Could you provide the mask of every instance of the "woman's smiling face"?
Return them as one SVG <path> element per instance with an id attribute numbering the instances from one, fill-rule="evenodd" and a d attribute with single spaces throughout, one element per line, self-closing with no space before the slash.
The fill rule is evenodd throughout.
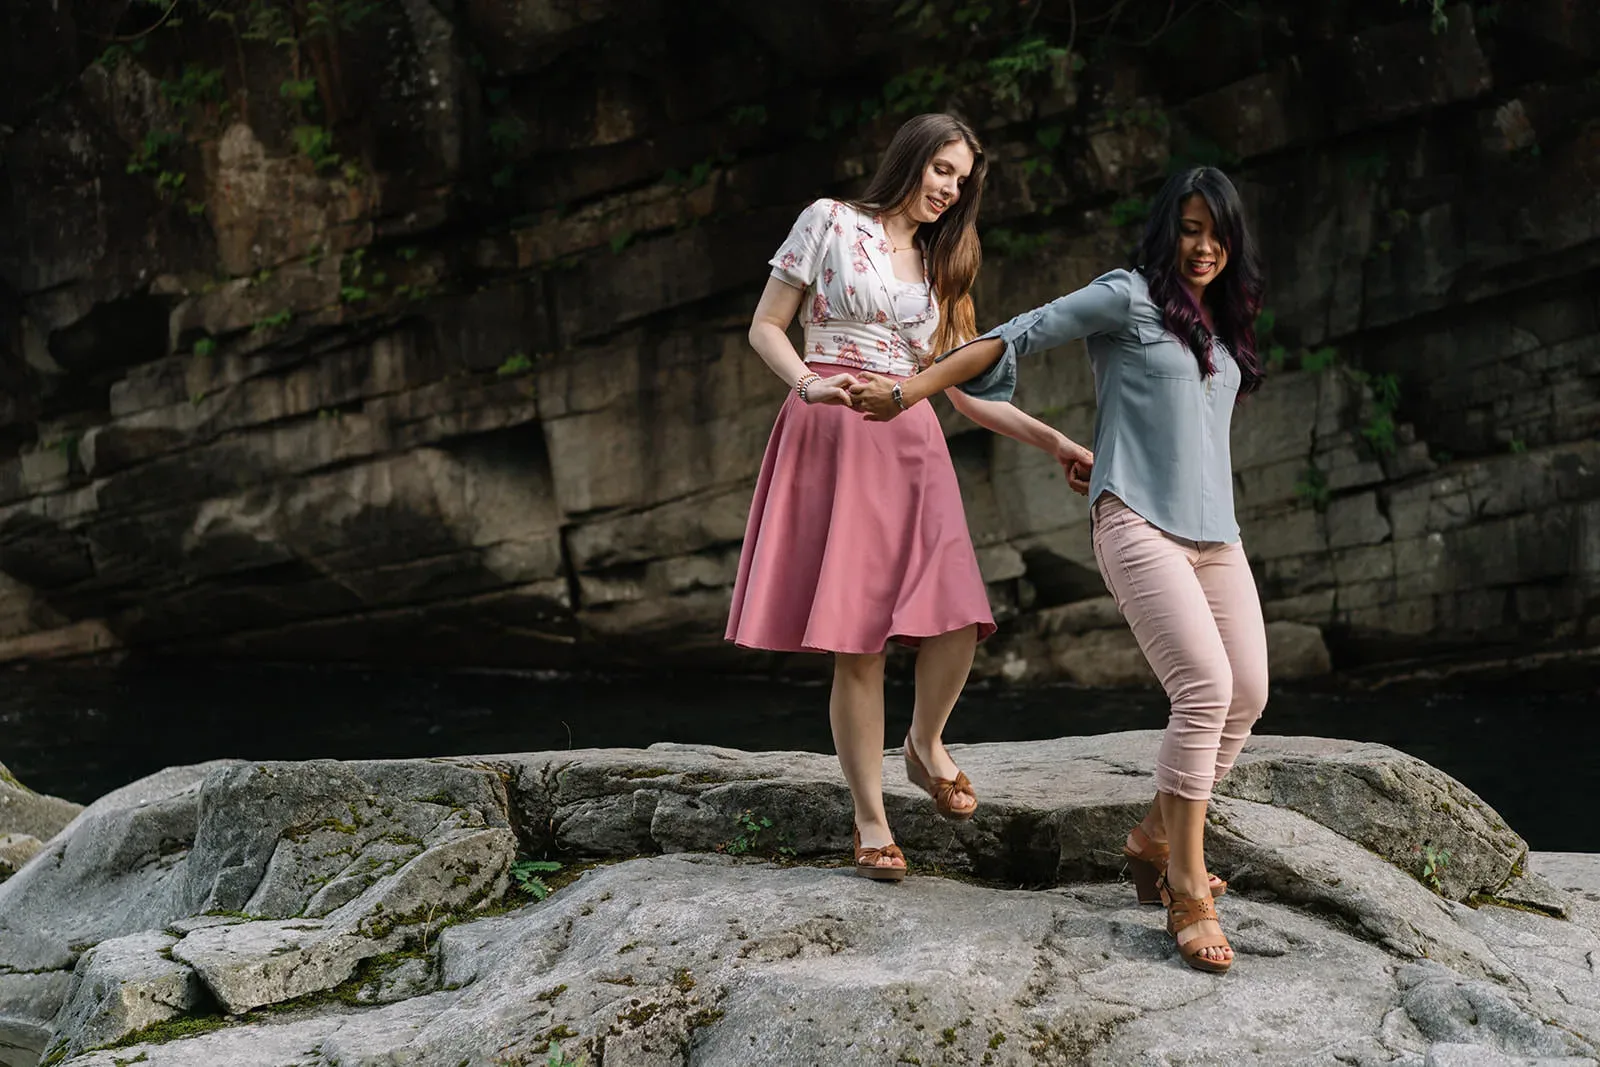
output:
<path id="1" fill-rule="evenodd" d="M 946 143 L 937 151 L 924 170 L 920 189 L 905 208 L 906 214 L 914 221 L 920 224 L 936 222 L 961 196 L 962 189 L 975 163 L 974 155 L 963 140 L 958 139 Z"/>
<path id="2" fill-rule="evenodd" d="M 1197 301 L 1207 286 L 1223 273 L 1228 263 L 1228 251 L 1216 233 L 1213 215 L 1204 197 L 1197 193 L 1186 198 L 1181 205 L 1177 262 L 1178 273 Z"/>

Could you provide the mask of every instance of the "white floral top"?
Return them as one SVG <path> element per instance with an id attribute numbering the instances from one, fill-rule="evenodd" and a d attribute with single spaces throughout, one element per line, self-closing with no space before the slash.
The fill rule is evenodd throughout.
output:
<path id="1" fill-rule="evenodd" d="M 931 361 L 931 339 L 938 325 L 938 309 L 926 276 L 926 253 L 924 249 L 924 284 L 928 289 L 919 314 L 908 319 L 900 314 L 907 302 L 894 296 L 903 283 L 895 276 L 890 258 L 892 250 L 880 217 L 863 214 L 845 203 L 821 198 L 802 211 L 783 244 L 771 260 L 773 277 L 807 292 L 800 313 L 805 332 L 803 359 L 831 363 L 907 377 Z"/>

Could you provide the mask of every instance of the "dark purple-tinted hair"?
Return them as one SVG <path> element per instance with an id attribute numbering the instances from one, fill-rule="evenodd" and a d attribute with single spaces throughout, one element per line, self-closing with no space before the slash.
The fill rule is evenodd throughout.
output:
<path id="1" fill-rule="evenodd" d="M 1197 167 L 1172 176 L 1155 196 L 1134 265 L 1146 278 L 1152 302 L 1163 310 L 1165 327 L 1188 343 L 1206 377 L 1216 371 L 1210 358 L 1211 333 L 1205 326 L 1198 307 L 1179 274 L 1178 262 L 1182 205 L 1191 194 L 1203 196 L 1214 220 L 1215 232 L 1227 254 L 1226 268 L 1204 290 L 1203 298 L 1211 312 L 1216 336 L 1228 346 L 1242 370 L 1240 398 L 1258 389 L 1263 379 L 1263 366 L 1256 348 L 1255 321 L 1262 307 L 1264 284 L 1260 258 L 1245 220 L 1238 192 L 1225 174 L 1213 167 Z"/>

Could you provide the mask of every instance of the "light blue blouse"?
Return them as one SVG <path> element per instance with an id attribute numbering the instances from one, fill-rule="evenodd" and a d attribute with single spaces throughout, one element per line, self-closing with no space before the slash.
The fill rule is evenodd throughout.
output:
<path id="1" fill-rule="evenodd" d="M 1023 313 L 977 339 L 1000 338 L 1006 343 L 1003 356 L 984 373 L 958 387 L 980 399 L 1010 400 L 1016 384 L 1016 358 L 1084 338 L 1093 368 L 1098 406 L 1093 445 L 1095 463 L 1088 496 L 1092 502 L 1108 491 L 1162 531 L 1196 542 L 1233 542 L 1240 537 L 1234 511 L 1229 433 L 1242 373 L 1224 343 L 1213 341 L 1214 375 L 1203 377 L 1192 350 L 1164 327 L 1161 311 L 1152 302 L 1143 275 L 1119 269 L 1040 308 Z"/>

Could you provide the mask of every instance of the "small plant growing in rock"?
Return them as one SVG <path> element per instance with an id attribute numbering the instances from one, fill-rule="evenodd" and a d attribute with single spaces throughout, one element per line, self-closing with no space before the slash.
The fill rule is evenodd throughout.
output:
<path id="1" fill-rule="evenodd" d="M 511 865 L 510 873 L 519 888 L 537 901 L 543 901 L 553 890 L 540 876 L 561 870 L 563 865 L 555 861 L 533 860 L 518 860 Z"/>
<path id="2" fill-rule="evenodd" d="M 1323 346 L 1316 349 L 1303 352 L 1301 356 L 1301 369 L 1309 373 L 1317 373 L 1334 367 L 1338 361 L 1338 349 L 1332 346 Z"/>
<path id="3" fill-rule="evenodd" d="M 569 1058 L 562 1050 L 559 1042 L 553 1042 L 549 1051 L 549 1057 L 543 1067 L 587 1067 L 588 1061 L 587 1056 L 580 1053 L 577 1059 Z"/>
<path id="4" fill-rule="evenodd" d="M 338 165 L 343 157 L 333 150 L 333 133 L 323 126 L 306 124 L 297 126 L 290 132 L 299 152 L 310 160 L 316 170 L 320 171 Z"/>
<path id="5" fill-rule="evenodd" d="M 1447 849 L 1437 849 L 1431 845 L 1426 845 L 1421 848 L 1422 860 L 1422 879 L 1436 893 L 1442 896 L 1443 891 L 1439 875 L 1449 866 L 1450 854 Z"/>
<path id="6" fill-rule="evenodd" d="M 1295 483 L 1294 491 L 1297 498 L 1312 505 L 1318 511 L 1325 509 L 1331 497 L 1331 491 L 1328 484 L 1326 474 L 1319 468 L 1313 464 L 1305 469 Z"/>
<path id="7" fill-rule="evenodd" d="M 287 309 L 283 309 L 278 312 L 257 320 L 252 327 L 253 333 L 287 326 L 292 319 L 292 313 Z"/>
<path id="8" fill-rule="evenodd" d="M 759 815 L 748 809 L 735 816 L 735 824 L 739 832 L 732 840 L 719 846 L 719 850 L 728 855 L 743 855 L 756 852 L 761 846 L 763 834 L 773 829 L 773 821 L 765 815 Z M 779 844 L 770 851 L 783 856 L 793 856 L 796 852 L 784 843 L 786 835 L 781 833 L 776 834 Z"/>
<path id="9" fill-rule="evenodd" d="M 1445 11 L 1446 0 L 1423 0 L 1430 9 L 1430 30 L 1435 35 L 1441 34 L 1448 28 L 1449 18 Z M 1406 4 L 1409 0 L 1400 0 L 1401 4 Z"/>
<path id="10" fill-rule="evenodd" d="M 1111 222 L 1113 226 L 1120 228 L 1136 222 L 1142 222 L 1149 216 L 1150 203 L 1147 199 L 1135 195 L 1123 198 L 1112 205 L 1111 212 Z"/>
<path id="11" fill-rule="evenodd" d="M 532 369 L 533 364 L 530 358 L 524 353 L 519 351 L 506 359 L 497 369 L 497 373 L 501 376 L 509 376 L 525 372 Z"/>

